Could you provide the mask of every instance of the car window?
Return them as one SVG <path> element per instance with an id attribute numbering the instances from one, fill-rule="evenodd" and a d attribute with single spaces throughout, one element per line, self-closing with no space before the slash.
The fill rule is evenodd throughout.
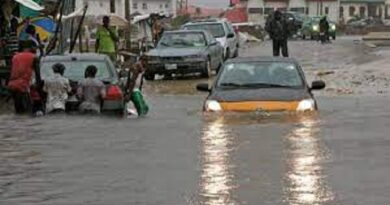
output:
<path id="1" fill-rule="evenodd" d="M 184 26 L 184 29 L 189 30 L 203 30 L 207 31 L 216 38 L 220 38 L 225 36 L 226 34 L 222 24 L 220 23 L 216 23 L 212 24 L 209 23 L 205 24 L 200 24 L 188 25 Z"/>
<path id="2" fill-rule="evenodd" d="M 202 33 L 197 32 L 192 33 L 188 32 L 190 33 L 172 33 L 164 34 L 160 42 L 159 43 L 159 47 L 203 47 L 207 45 L 207 40 L 204 34 Z"/>
<path id="3" fill-rule="evenodd" d="M 257 85 L 261 87 L 264 86 L 266 87 L 272 85 L 291 87 L 302 87 L 303 83 L 302 78 L 297 68 L 294 63 L 274 62 L 256 62 L 252 63 L 230 63 L 224 66 L 220 77 L 217 83 L 217 87 L 241 86 L 246 86 L 251 85 L 255 86 Z"/>
<path id="4" fill-rule="evenodd" d="M 225 22 L 225 25 L 228 30 L 228 33 L 233 33 L 234 34 L 235 33 L 231 26 L 231 25 L 228 24 L 230 23 Z"/>
<path id="5" fill-rule="evenodd" d="M 43 79 L 53 76 L 52 66 L 57 63 L 62 63 L 65 67 L 66 68 L 64 74 L 64 76 L 72 80 L 80 80 L 84 78 L 85 71 L 86 69 L 89 65 L 93 65 L 97 67 L 98 71 L 96 75 L 97 78 L 102 80 L 105 79 L 112 78 L 113 76 L 112 72 L 109 68 L 107 62 L 103 61 L 62 61 L 64 62 L 58 61 L 44 61 L 41 65 L 41 74 Z"/>

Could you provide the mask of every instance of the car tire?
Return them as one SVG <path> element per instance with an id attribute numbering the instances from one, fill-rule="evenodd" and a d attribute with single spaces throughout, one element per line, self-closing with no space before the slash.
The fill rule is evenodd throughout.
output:
<path id="1" fill-rule="evenodd" d="M 239 47 L 237 46 L 233 56 L 233 58 L 237 58 L 239 55 Z"/>
<path id="2" fill-rule="evenodd" d="M 335 35 L 331 37 L 333 38 L 331 39 L 336 40 L 336 36 Z"/>
<path id="3" fill-rule="evenodd" d="M 204 70 L 202 74 L 202 77 L 207 78 L 211 77 L 212 74 L 211 61 L 209 57 L 208 60 L 206 64 L 206 68 L 205 66 Z"/>
<path id="4" fill-rule="evenodd" d="M 225 60 L 224 58 L 225 61 L 229 59 L 230 57 L 230 50 L 231 49 L 227 48 L 225 56 Z"/>
<path id="5" fill-rule="evenodd" d="M 302 38 L 304 41 L 306 38 L 306 37 L 303 33 Z"/>
<path id="6" fill-rule="evenodd" d="M 151 81 L 155 80 L 155 73 L 145 73 L 144 77 L 145 77 L 146 80 Z"/>
<path id="7" fill-rule="evenodd" d="M 314 36 L 312 34 L 310 38 L 312 40 L 314 40 Z"/>

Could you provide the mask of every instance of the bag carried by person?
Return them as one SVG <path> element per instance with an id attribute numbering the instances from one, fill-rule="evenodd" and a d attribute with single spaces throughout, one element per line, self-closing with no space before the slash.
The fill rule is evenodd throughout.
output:
<path id="1" fill-rule="evenodd" d="M 131 100 L 133 103 L 137 111 L 138 116 L 143 116 L 147 115 L 148 111 L 149 111 L 149 107 L 142 94 L 143 77 L 142 73 L 141 75 L 139 75 L 136 81 L 136 84 L 138 88 L 134 89 L 132 94 L 131 96 Z"/>

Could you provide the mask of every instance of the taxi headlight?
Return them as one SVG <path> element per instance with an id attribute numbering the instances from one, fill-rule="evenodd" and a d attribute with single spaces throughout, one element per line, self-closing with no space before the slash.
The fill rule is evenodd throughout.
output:
<path id="1" fill-rule="evenodd" d="M 319 31 L 319 26 L 317 25 L 313 25 L 312 27 L 313 31 Z"/>
<path id="2" fill-rule="evenodd" d="M 221 111 L 222 109 L 221 105 L 216 101 L 214 100 L 208 100 L 207 102 L 206 100 L 205 107 L 206 111 L 210 111 L 215 112 Z"/>
<path id="3" fill-rule="evenodd" d="M 297 108 L 297 111 L 301 112 L 310 111 L 314 111 L 315 109 L 315 103 L 313 99 L 307 99 L 300 101 Z"/>
<path id="4" fill-rule="evenodd" d="M 336 30 L 336 25 L 331 25 L 330 29 L 331 27 L 331 30 L 334 30 L 332 31 Z"/>

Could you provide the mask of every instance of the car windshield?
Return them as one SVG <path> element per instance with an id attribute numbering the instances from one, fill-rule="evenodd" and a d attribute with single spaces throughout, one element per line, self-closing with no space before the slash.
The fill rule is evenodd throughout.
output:
<path id="1" fill-rule="evenodd" d="M 84 78 L 85 71 L 86 69 L 89 65 L 93 65 L 97 67 L 98 71 L 96 75 L 97 78 L 102 80 L 112 78 L 112 74 L 106 61 L 101 61 L 49 61 L 44 61 L 41 65 L 41 74 L 43 79 L 53 76 L 52 66 L 57 63 L 62 63 L 65 67 L 66 68 L 64 74 L 64 76 L 72 80 L 80 80 Z"/>
<path id="2" fill-rule="evenodd" d="M 212 34 L 214 38 L 220 38 L 225 36 L 225 32 L 222 24 L 220 23 L 216 23 L 218 24 L 204 24 L 188 25 L 184 27 L 185 29 L 190 30 L 203 30 L 207 31 L 211 34 Z"/>
<path id="3" fill-rule="evenodd" d="M 228 88 L 234 87 L 259 88 L 281 87 L 298 88 L 303 87 L 303 81 L 295 64 L 286 62 L 254 62 L 252 63 L 232 63 L 225 65 L 225 66 L 217 83 L 217 87 Z"/>
<path id="4" fill-rule="evenodd" d="M 168 47 L 203 47 L 207 45 L 206 42 L 205 36 L 201 33 L 168 33 L 170 34 L 165 34 L 162 38 L 159 44 L 159 46 Z"/>

